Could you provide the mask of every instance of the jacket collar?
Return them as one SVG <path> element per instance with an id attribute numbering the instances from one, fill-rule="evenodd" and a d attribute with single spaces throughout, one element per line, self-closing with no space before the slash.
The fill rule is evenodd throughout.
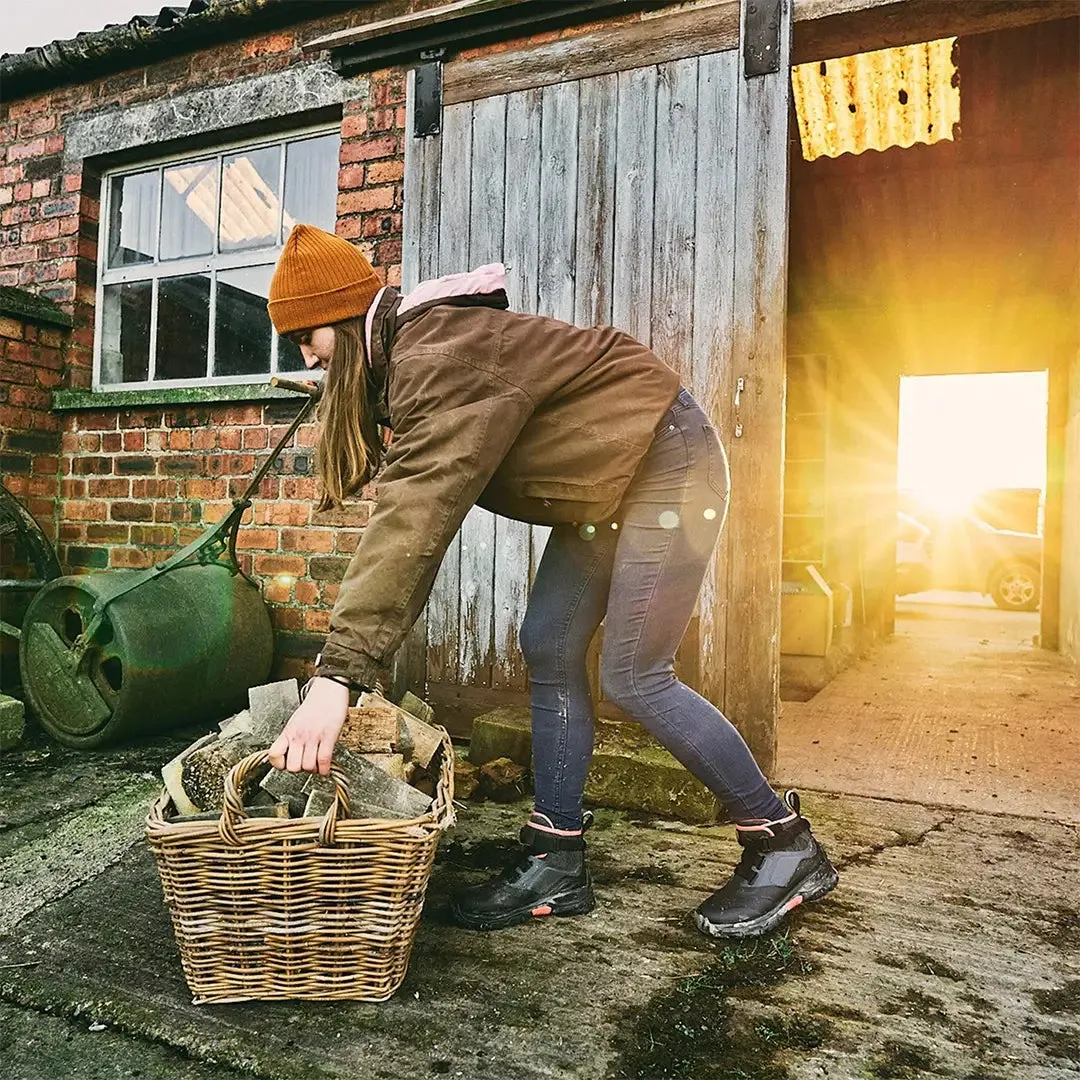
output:
<path id="1" fill-rule="evenodd" d="M 369 383 L 378 423 L 389 427 L 388 384 L 391 351 L 397 331 L 406 324 L 437 305 L 482 306 L 505 309 L 509 306 L 505 286 L 505 267 L 501 264 L 489 264 L 468 273 L 451 275 L 422 283 L 405 296 L 392 287 L 384 286 L 377 293 L 365 316 L 365 340 Z"/>

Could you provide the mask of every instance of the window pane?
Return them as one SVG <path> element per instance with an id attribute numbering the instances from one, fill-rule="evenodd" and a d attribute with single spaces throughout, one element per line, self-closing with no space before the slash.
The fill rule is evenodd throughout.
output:
<path id="1" fill-rule="evenodd" d="M 152 281 L 142 281 L 107 286 L 103 290 L 101 366 L 101 383 L 106 384 L 145 381 L 149 376 L 149 351 Z"/>
<path id="2" fill-rule="evenodd" d="M 164 172 L 162 208 L 160 259 L 170 259 L 212 253 L 216 217 L 217 195 L 217 161 L 212 159 L 167 168 Z"/>
<path id="3" fill-rule="evenodd" d="M 222 197 L 219 242 L 219 251 L 229 251 L 271 245 L 276 242 L 280 204 L 279 200 L 280 146 L 275 146 L 252 151 L 228 155 L 223 158 Z"/>
<path id="4" fill-rule="evenodd" d="M 269 373 L 270 361 L 271 326 L 267 310 L 267 300 L 273 266 L 266 265 L 218 273 L 216 306 L 214 375 L 240 375 Z"/>
<path id="5" fill-rule="evenodd" d="M 158 198 L 158 171 L 154 170 L 125 177 L 115 177 L 111 180 L 108 263 L 110 267 L 150 262 L 154 259 L 156 232 L 156 217 Z"/>
<path id="6" fill-rule="evenodd" d="M 337 182 L 340 137 L 337 133 L 326 135 L 290 143 L 286 149 L 285 192 L 282 240 L 287 236 L 294 224 L 298 222 L 315 225 L 333 233 L 336 221 Z"/>
<path id="7" fill-rule="evenodd" d="M 287 339 L 279 337 L 277 343 L 277 371 L 282 373 L 307 370 L 299 348 L 293 343 Z"/>
<path id="8" fill-rule="evenodd" d="M 207 370 L 207 353 L 209 325 L 210 277 L 200 274 L 160 279 L 158 303 L 156 379 L 204 378 Z"/>

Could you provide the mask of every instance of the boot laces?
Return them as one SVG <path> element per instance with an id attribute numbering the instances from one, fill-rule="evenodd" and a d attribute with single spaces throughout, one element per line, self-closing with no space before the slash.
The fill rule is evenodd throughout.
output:
<path id="1" fill-rule="evenodd" d="M 738 865 L 733 873 L 744 880 L 751 885 L 760 871 L 765 860 L 767 852 L 758 848 L 744 847 Z"/>

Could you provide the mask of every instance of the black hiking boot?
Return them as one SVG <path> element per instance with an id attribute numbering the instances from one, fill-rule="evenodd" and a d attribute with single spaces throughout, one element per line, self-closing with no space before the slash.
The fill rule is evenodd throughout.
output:
<path id="1" fill-rule="evenodd" d="M 824 850 L 811 833 L 809 823 L 801 814 L 798 793 L 789 790 L 784 800 L 793 813 L 779 821 L 747 826 L 736 826 L 738 840 L 744 849 L 740 862 L 729 881 L 698 908 L 695 916 L 698 929 L 712 937 L 737 938 L 753 937 L 767 933 L 779 925 L 791 910 L 803 903 L 819 899 L 838 884 L 838 873 L 829 861 Z"/>
<path id="2" fill-rule="evenodd" d="M 544 815 L 535 813 L 521 830 L 520 839 L 524 850 L 499 876 L 487 883 L 457 890 L 451 899 L 450 910 L 455 921 L 468 928 L 479 930 L 501 929 L 548 915 L 575 915 L 588 913 L 595 905 L 591 881 L 586 864 L 586 847 L 583 835 L 563 836 L 554 831 L 551 821 Z M 591 824 L 592 815 L 586 812 L 583 830 Z"/>

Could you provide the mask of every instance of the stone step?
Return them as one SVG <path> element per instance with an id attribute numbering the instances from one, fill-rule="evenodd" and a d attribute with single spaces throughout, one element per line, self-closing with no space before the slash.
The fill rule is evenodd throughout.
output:
<path id="1" fill-rule="evenodd" d="M 598 718 L 592 759 L 586 782 L 585 797 L 587 803 L 618 809 L 635 810 L 697 824 L 713 823 L 722 818 L 722 808 L 713 794 L 637 723 Z M 469 764 L 479 767 L 499 758 L 505 758 L 531 769 L 531 719 L 528 707 L 504 706 L 474 719 L 469 752 Z"/>
<path id="2" fill-rule="evenodd" d="M 23 702 L 7 695 L 0 694 L 0 751 L 12 749 L 20 743 L 23 737 L 25 729 L 25 711 Z"/>

